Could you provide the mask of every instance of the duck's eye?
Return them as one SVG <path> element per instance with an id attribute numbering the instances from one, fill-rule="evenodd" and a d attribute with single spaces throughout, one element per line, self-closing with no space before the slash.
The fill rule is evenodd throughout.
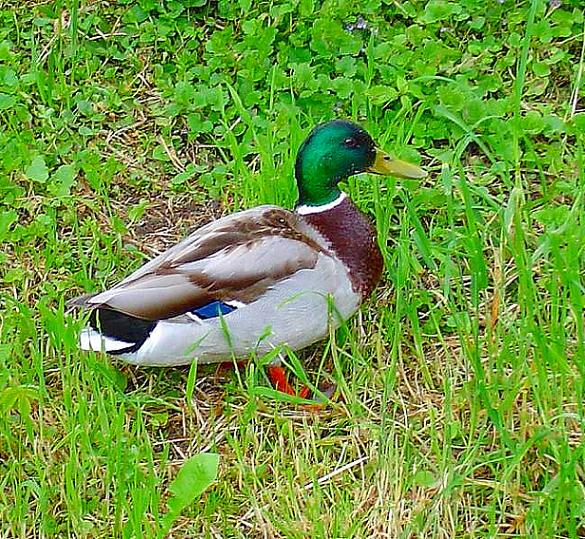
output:
<path id="1" fill-rule="evenodd" d="M 344 140 L 344 145 L 348 148 L 356 148 L 359 146 L 359 142 L 354 138 L 353 137 L 349 137 Z"/>

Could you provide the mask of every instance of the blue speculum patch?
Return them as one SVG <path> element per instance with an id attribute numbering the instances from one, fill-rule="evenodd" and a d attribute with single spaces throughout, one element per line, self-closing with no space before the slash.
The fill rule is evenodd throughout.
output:
<path id="1" fill-rule="evenodd" d="M 218 300 L 216 300 L 194 310 L 190 311 L 197 316 L 202 319 L 207 319 L 217 317 L 221 315 L 225 315 L 235 310 L 236 308 L 229 305 Z"/>

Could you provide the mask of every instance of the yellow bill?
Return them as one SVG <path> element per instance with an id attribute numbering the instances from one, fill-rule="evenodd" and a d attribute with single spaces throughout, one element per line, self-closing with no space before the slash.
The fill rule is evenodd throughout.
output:
<path id="1" fill-rule="evenodd" d="M 367 172 L 383 175 L 390 175 L 403 178 L 416 179 L 421 179 L 427 176 L 427 172 L 418 166 L 398 159 L 394 159 L 380 149 L 376 147 L 376 155 L 374 163 L 367 169 Z"/>

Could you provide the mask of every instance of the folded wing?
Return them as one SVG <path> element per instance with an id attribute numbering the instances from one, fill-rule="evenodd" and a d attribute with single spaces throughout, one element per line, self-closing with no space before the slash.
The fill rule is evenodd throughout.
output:
<path id="1" fill-rule="evenodd" d="M 201 228 L 180 243 L 149 262 L 111 289 L 83 300 L 86 306 L 110 309 L 144 320 L 158 320 L 170 318 L 189 312 L 193 312 L 214 302 L 233 302 L 250 303 L 270 287 L 299 271 L 313 268 L 316 264 L 321 247 L 298 230 L 298 215 L 275 206 L 262 206 L 227 216 Z"/>

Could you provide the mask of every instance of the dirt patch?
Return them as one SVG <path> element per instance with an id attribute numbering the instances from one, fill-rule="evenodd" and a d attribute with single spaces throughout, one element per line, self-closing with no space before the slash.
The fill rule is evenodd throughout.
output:
<path id="1" fill-rule="evenodd" d="M 127 223 L 129 233 L 124 236 L 124 241 L 135 246 L 150 257 L 154 256 L 171 247 L 198 228 L 224 215 L 226 211 L 219 202 L 214 200 L 200 201 L 194 199 L 193 194 L 189 193 L 165 197 L 163 193 L 157 193 L 157 195 L 147 202 L 146 208 L 142 216 L 135 223 L 127 222 L 132 220 L 127 209 L 145 201 L 144 196 L 132 196 L 114 205 L 120 218 Z"/>

